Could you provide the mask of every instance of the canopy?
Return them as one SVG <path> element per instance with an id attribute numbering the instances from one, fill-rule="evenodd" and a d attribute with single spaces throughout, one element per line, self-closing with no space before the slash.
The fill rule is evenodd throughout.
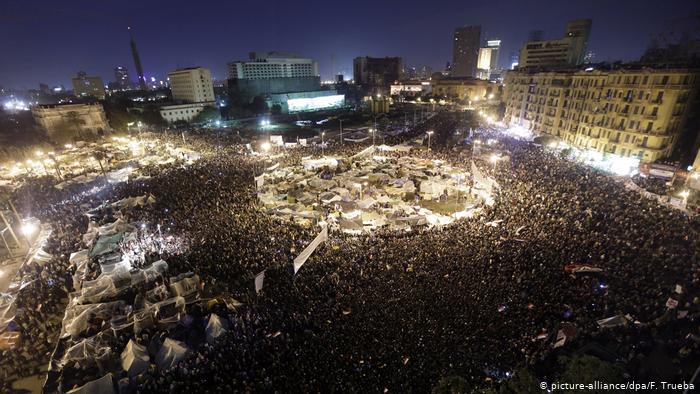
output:
<path id="1" fill-rule="evenodd" d="M 69 391 L 68 390 L 68 394 L 111 394 L 115 393 L 114 387 L 112 381 L 112 375 L 113 374 L 109 373 L 99 379 L 89 382 L 82 386 Z"/>
<path id="2" fill-rule="evenodd" d="M 178 341 L 166 338 L 157 355 L 156 356 L 156 365 L 162 370 L 166 370 L 171 368 L 185 358 L 189 350 L 183 342 Z"/>
<path id="3" fill-rule="evenodd" d="M 128 373 L 129 377 L 133 377 L 145 372 L 150 364 L 150 359 L 146 347 L 141 345 L 136 344 L 133 340 L 130 340 L 121 355 L 121 365 L 124 371 Z"/>
<path id="4" fill-rule="evenodd" d="M 207 342 L 211 344 L 215 342 L 220 336 L 226 333 L 223 322 L 219 316 L 213 313 L 212 313 L 209 318 L 206 328 L 206 338 Z"/>

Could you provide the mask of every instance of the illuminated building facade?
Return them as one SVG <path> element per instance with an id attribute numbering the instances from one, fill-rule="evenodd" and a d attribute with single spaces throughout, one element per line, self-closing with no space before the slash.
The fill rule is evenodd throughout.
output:
<path id="1" fill-rule="evenodd" d="M 534 67 L 566 67 L 578 65 L 583 63 L 586 53 L 586 49 L 592 23 L 590 19 L 570 21 L 567 25 L 564 38 L 552 40 L 540 40 L 538 39 L 525 43 L 520 52 L 518 68 Z"/>
<path id="2" fill-rule="evenodd" d="M 160 107 L 159 111 L 162 118 L 169 124 L 180 121 L 185 122 L 190 122 L 196 118 L 205 108 L 211 106 L 211 103 L 189 103 L 187 104 L 166 105 Z"/>
<path id="3" fill-rule="evenodd" d="M 212 79 L 210 70 L 200 67 L 193 67 L 176 70 L 168 74 L 173 100 L 185 103 L 210 103 L 215 101 Z"/>
<path id="4" fill-rule="evenodd" d="M 498 85 L 489 82 L 485 80 L 472 78 L 443 77 L 441 78 L 435 78 L 431 81 L 432 85 L 432 91 L 433 95 L 450 99 L 455 99 L 464 101 L 465 103 L 470 102 L 474 103 L 483 100 L 487 100 L 491 94 L 497 95 Z"/>
<path id="5" fill-rule="evenodd" d="M 454 32 L 453 43 L 453 61 L 451 67 L 451 75 L 457 77 L 476 77 L 477 66 L 479 51 L 481 44 L 481 26 L 463 26 L 465 27 L 456 28 Z"/>
<path id="6" fill-rule="evenodd" d="M 79 136 L 84 132 L 97 133 L 110 130 L 102 104 L 96 103 L 90 104 L 69 104 L 37 105 L 32 108 L 32 114 L 39 127 L 46 132 L 49 138 L 62 142 L 62 140 L 68 140 L 73 136 Z"/>
<path id="7" fill-rule="evenodd" d="M 642 68 L 630 69 L 552 71 L 546 72 L 510 71 L 506 76 L 504 98 L 506 106 L 504 120 L 505 125 L 520 125 L 538 134 L 546 134 L 559 137 L 565 142 L 576 147 L 620 156 L 637 158 L 642 162 L 652 162 L 670 156 L 685 125 L 688 112 L 688 103 L 699 85 L 695 70 L 683 69 L 660 69 Z"/>
<path id="8" fill-rule="evenodd" d="M 496 73 L 499 68 L 499 63 L 500 48 L 501 40 L 488 40 L 486 46 L 479 49 L 479 53 L 477 65 L 477 78 L 489 80 L 492 73 Z"/>
<path id="9" fill-rule="evenodd" d="M 339 108 L 345 105 L 345 96 L 336 92 L 335 90 L 321 90 L 317 91 L 299 92 L 279 94 L 270 94 L 267 99 L 267 103 L 270 108 L 274 105 L 279 105 L 282 113 L 291 113 L 312 111 L 335 108 Z"/>
<path id="10" fill-rule="evenodd" d="M 311 59 L 306 58 L 302 58 L 297 55 L 292 53 L 274 52 L 251 52 L 249 55 L 250 61 L 239 61 L 228 63 L 228 79 L 260 79 L 314 77 L 319 77 L 318 64 Z"/>

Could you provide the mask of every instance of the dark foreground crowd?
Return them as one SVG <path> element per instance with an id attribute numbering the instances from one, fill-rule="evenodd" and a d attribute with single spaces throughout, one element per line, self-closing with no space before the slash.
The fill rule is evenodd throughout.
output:
<path id="1" fill-rule="evenodd" d="M 166 372 L 153 367 L 138 378 L 138 392 L 427 392 L 444 376 L 459 375 L 477 388 L 510 378 L 518 368 L 530 368 L 544 379 L 552 377 L 547 367 L 550 356 L 596 345 L 638 379 L 659 375 L 658 360 L 669 360 L 662 369 L 668 379 L 688 380 L 698 360 L 700 222 L 629 191 L 606 175 L 565 160 L 533 144 L 502 137 L 494 147 L 505 157 L 496 166 L 475 156 L 477 164 L 500 183 L 495 203 L 476 218 L 459 221 L 445 228 L 354 237 L 333 234 L 294 276 L 291 262 L 319 230 L 282 222 L 263 212 L 257 202 L 253 178 L 272 163 L 242 154 L 241 147 L 192 138 L 195 149 L 205 153 L 204 158 L 188 168 L 177 165 L 152 170 L 150 179 L 118 185 L 84 204 L 51 204 L 62 197 L 43 184 L 32 183 L 16 194 L 36 196 L 22 205 L 56 228 L 49 247 L 55 261 L 31 274 L 40 279 L 24 291 L 23 353 L 48 352 L 58 333 L 56 325 L 36 329 L 61 311 L 72 285 L 66 257 L 81 246 L 80 235 L 88 227 L 83 210 L 105 198 L 116 199 L 150 193 L 156 197 L 155 205 L 137 212 L 141 220 L 160 224 L 166 232 L 188 239 L 187 250 L 167 257 L 171 275 L 192 270 L 201 276 L 206 295 L 226 294 L 242 303 L 236 307 L 217 305 L 207 312 L 193 307 L 168 336 L 187 343 L 193 351 L 186 359 Z M 452 114 L 440 114 L 414 132 L 413 139 L 429 128 L 435 131 L 432 150 L 412 154 L 443 159 L 470 168 L 471 148 L 461 152 L 439 141 L 460 125 Z M 212 345 L 201 340 L 207 314 L 213 311 L 223 318 L 228 332 Z M 2 365 L 12 373 L 22 372 L 24 360 L 15 353 L 3 353 Z M 563 347 L 553 350 L 556 334 L 565 322 L 577 329 Z M 627 325 L 602 329 L 595 321 L 614 316 L 626 316 Z M 572 274 L 563 268 L 571 263 L 600 268 L 602 273 Z M 73 370 L 81 379 L 62 376 L 67 388 L 101 376 Z M 306 150 L 288 152 L 280 161 L 292 164 L 310 153 Z M 267 269 L 262 293 L 254 292 L 254 276 Z M 361 148 L 345 146 L 327 149 L 347 155 Z M 669 296 L 680 302 L 676 308 L 666 308 Z M 145 346 L 154 338 L 138 338 Z"/>

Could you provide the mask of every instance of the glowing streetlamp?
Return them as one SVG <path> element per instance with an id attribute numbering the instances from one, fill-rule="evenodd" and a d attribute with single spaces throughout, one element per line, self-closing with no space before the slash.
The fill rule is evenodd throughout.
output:
<path id="1" fill-rule="evenodd" d="M 429 131 L 426 133 L 428 136 L 428 150 L 432 149 L 430 148 L 431 142 L 431 136 L 433 133 L 433 131 Z"/>
<path id="2" fill-rule="evenodd" d="M 323 131 L 322 133 L 321 131 L 322 145 L 322 156 L 326 155 L 325 154 L 325 142 L 324 144 L 325 131 Z"/>

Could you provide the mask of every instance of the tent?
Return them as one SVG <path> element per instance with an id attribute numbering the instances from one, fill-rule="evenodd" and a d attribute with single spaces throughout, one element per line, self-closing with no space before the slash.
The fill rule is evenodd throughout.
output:
<path id="1" fill-rule="evenodd" d="M 121 355 L 121 365 L 124 371 L 128 373 L 129 377 L 134 377 L 146 371 L 150 363 L 150 359 L 146 347 L 141 345 L 136 344 L 133 340 L 130 340 Z"/>
<path id="2" fill-rule="evenodd" d="M 206 333 L 206 339 L 208 343 L 213 344 L 221 335 L 225 334 L 227 330 L 224 328 L 224 324 L 220 317 L 216 314 L 212 313 L 209 318 L 207 325 L 205 329 Z"/>
<path id="3" fill-rule="evenodd" d="M 115 393 L 115 392 L 112 380 L 112 375 L 113 374 L 109 373 L 101 378 L 93 381 L 91 381 L 82 386 L 69 391 L 68 390 L 68 394 L 111 394 Z"/>
<path id="4" fill-rule="evenodd" d="M 162 370 L 166 370 L 171 368 L 185 358 L 188 354 L 189 350 L 183 342 L 178 341 L 166 338 L 156 356 L 156 365 Z"/>

